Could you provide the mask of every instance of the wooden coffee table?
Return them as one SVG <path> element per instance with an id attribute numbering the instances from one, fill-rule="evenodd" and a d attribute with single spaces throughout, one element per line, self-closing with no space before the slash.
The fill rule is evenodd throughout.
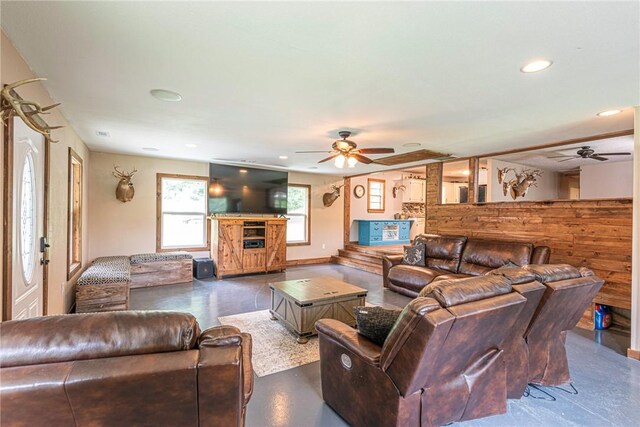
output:
<path id="1" fill-rule="evenodd" d="M 316 277 L 309 279 L 293 280 L 270 283 L 271 295 L 271 306 L 270 311 L 272 320 L 280 320 L 285 326 L 298 335 L 297 342 L 303 344 L 307 342 L 309 337 L 317 334 L 314 325 L 317 320 L 327 318 L 339 320 L 353 327 L 357 323 L 353 311 L 353 306 L 364 306 L 368 290 L 350 284 L 331 277 Z"/>

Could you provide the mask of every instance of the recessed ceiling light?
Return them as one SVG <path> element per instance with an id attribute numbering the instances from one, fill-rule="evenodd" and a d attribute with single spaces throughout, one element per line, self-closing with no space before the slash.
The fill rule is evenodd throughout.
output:
<path id="1" fill-rule="evenodd" d="M 307 169 L 318 169 L 318 167 L 316 166 L 311 166 Z"/>
<path id="2" fill-rule="evenodd" d="M 240 168 L 239 173 L 246 173 L 249 172 L 245 169 L 241 169 Z"/>
<path id="3" fill-rule="evenodd" d="M 279 156 L 279 159 L 285 160 L 288 159 L 288 156 L 284 155 L 280 155 L 282 156 Z"/>
<path id="4" fill-rule="evenodd" d="M 554 63 L 550 60 L 543 59 L 539 60 L 536 60 L 526 64 L 520 70 L 524 73 L 533 73 L 541 71 L 550 67 Z"/>
<path id="5" fill-rule="evenodd" d="M 615 110 L 610 110 L 604 111 L 597 113 L 597 116 L 604 117 L 615 115 L 620 113 L 622 111 L 618 109 L 613 109 Z"/>
<path id="6" fill-rule="evenodd" d="M 107 131 L 96 131 L 96 133 L 98 136 L 105 137 L 110 137 L 110 133 Z"/>
<path id="7" fill-rule="evenodd" d="M 157 99 L 164 101 L 171 102 L 177 102 L 182 100 L 182 96 L 179 93 L 172 91 L 161 89 L 152 89 L 150 92 L 151 95 Z"/>
<path id="8" fill-rule="evenodd" d="M 463 175 L 468 176 L 469 176 L 471 172 L 469 171 L 471 170 L 463 170 L 462 173 Z"/>
<path id="9" fill-rule="evenodd" d="M 192 143 L 188 143 L 184 145 L 186 146 L 184 147 L 191 148 L 197 148 L 197 145 Z"/>
<path id="10" fill-rule="evenodd" d="M 143 147 L 142 150 L 152 152 L 156 152 L 160 150 L 154 147 Z"/>
<path id="11" fill-rule="evenodd" d="M 416 147 L 421 146 L 421 143 L 411 142 L 409 143 L 407 143 L 403 144 L 403 147 Z"/>

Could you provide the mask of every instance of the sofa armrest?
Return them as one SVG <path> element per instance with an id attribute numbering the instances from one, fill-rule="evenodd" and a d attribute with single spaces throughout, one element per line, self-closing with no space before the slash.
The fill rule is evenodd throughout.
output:
<path id="1" fill-rule="evenodd" d="M 546 246 L 536 246 L 533 251 L 530 264 L 545 264 L 549 263 L 551 251 L 550 247 Z"/>
<path id="2" fill-rule="evenodd" d="M 324 335 L 359 357 L 364 361 L 372 366 L 379 367 L 380 359 L 381 347 L 371 341 L 367 338 L 359 334 L 357 330 L 337 320 L 331 319 L 322 319 L 315 323 L 316 329 L 320 335 Z"/>
<path id="3" fill-rule="evenodd" d="M 238 345 L 242 343 L 242 338 L 240 330 L 234 326 L 224 325 L 209 328 L 202 332 L 198 340 L 198 344 L 199 348 L 208 347 L 214 347 L 230 345 Z"/>
<path id="4" fill-rule="evenodd" d="M 389 283 L 388 279 L 389 271 L 393 266 L 401 264 L 404 257 L 403 255 L 384 255 L 383 258 L 383 287 L 388 288 Z"/>
<path id="5" fill-rule="evenodd" d="M 252 338 L 250 334 L 246 333 L 241 333 L 239 329 L 233 326 L 224 325 L 209 328 L 202 333 L 198 341 L 200 349 L 215 347 L 241 346 L 242 350 L 243 382 L 243 386 L 244 404 L 247 404 L 253 392 L 252 344 Z"/>

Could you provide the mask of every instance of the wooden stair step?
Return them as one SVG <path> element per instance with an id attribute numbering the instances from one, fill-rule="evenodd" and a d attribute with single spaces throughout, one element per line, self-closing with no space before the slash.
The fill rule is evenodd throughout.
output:
<path id="1" fill-rule="evenodd" d="M 402 254 L 402 250 L 398 248 L 396 244 L 390 247 L 380 246 L 364 246 L 352 244 L 348 244 L 345 246 L 345 250 L 373 255 L 376 255 L 381 257 L 384 255 L 393 255 Z"/>
<path id="2" fill-rule="evenodd" d="M 337 255 L 346 258 L 350 258 L 359 260 L 373 263 L 377 263 L 381 265 L 382 261 L 382 255 L 376 254 L 369 254 L 361 252 L 339 249 Z"/>
<path id="3" fill-rule="evenodd" d="M 380 275 L 382 275 L 382 265 L 380 264 L 368 262 L 351 258 L 347 258 L 339 256 L 331 256 L 331 262 L 333 263 L 347 266 L 369 272 Z"/>

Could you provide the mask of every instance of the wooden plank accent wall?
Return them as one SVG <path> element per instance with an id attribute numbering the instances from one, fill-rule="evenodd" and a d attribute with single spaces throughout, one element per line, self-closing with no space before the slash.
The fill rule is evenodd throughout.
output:
<path id="1" fill-rule="evenodd" d="M 600 303 L 626 309 L 631 309 L 632 207 L 632 199 L 620 199 L 585 201 L 515 202 L 477 204 L 439 205 L 441 186 L 441 163 L 434 163 L 427 166 L 427 189 L 426 228 L 428 233 L 467 235 L 481 238 L 525 241 L 551 247 L 551 263 L 566 263 L 576 266 L 583 266 L 593 269 L 596 274 L 607 281 L 594 301 Z"/>

